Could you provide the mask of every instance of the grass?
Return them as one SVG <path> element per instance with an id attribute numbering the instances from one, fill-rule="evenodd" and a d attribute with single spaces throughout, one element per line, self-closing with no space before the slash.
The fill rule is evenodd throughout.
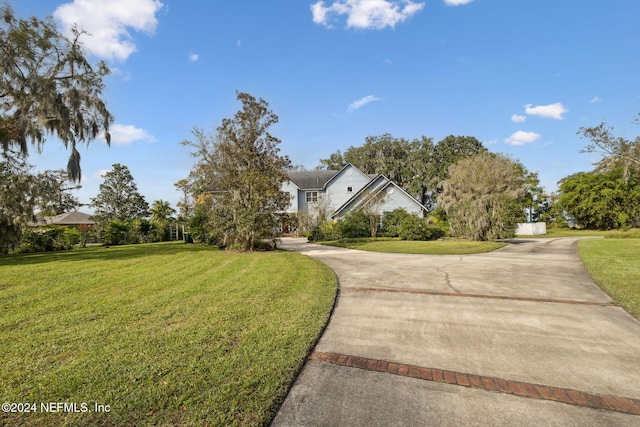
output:
<path id="1" fill-rule="evenodd" d="M 566 237 L 594 236 L 606 236 L 610 231 L 594 230 L 572 229 L 566 228 L 547 228 L 547 235 L 519 235 L 515 237 L 520 238 L 543 238 Z"/>
<path id="2" fill-rule="evenodd" d="M 558 228 L 547 228 L 547 235 L 518 235 L 517 238 L 543 238 L 566 237 L 597 236 L 602 236 L 606 238 L 640 238 L 640 229 L 614 230 L 586 230 L 580 229 Z"/>
<path id="3" fill-rule="evenodd" d="M 263 425 L 270 423 L 306 356 L 327 321 L 338 288 L 334 274 L 325 265 L 299 254 L 286 252 L 248 253 L 225 253 L 214 248 L 177 243 L 109 247 L 96 247 L 66 252 L 0 257 L 0 395 L 5 402 L 36 402 L 39 413 L 0 413 L 0 425 L 46 426 L 79 425 Z M 87 403 L 91 411 L 96 403 L 110 406 L 110 413 L 41 413 L 40 402 Z"/>
<path id="4" fill-rule="evenodd" d="M 578 246 L 581 259 L 593 279 L 613 300 L 616 305 L 622 307 L 634 316 L 640 319 L 640 261 L 640 239 L 624 239 L 609 238 L 605 239 L 593 239 L 579 241 Z"/>
<path id="5" fill-rule="evenodd" d="M 396 239 L 342 239 L 337 241 L 323 242 L 320 243 L 327 245 L 376 252 L 415 254 L 471 254 L 487 252 L 495 250 L 506 245 L 505 243 L 497 242 L 480 242 L 461 239 L 449 239 L 429 241 L 408 241 Z"/>

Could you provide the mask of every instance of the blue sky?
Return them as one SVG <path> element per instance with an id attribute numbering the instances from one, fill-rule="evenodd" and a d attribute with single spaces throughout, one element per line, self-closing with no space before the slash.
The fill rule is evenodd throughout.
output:
<path id="1" fill-rule="evenodd" d="M 190 138 L 193 125 L 213 132 L 223 118 L 232 116 L 240 107 L 235 90 L 265 99 L 281 120 L 271 131 L 282 140 L 281 149 L 295 163 L 311 168 L 335 151 L 363 144 L 366 136 L 386 133 L 410 139 L 429 136 L 436 142 L 450 134 L 475 136 L 492 151 L 512 155 L 532 171 L 537 171 L 547 191 L 554 191 L 558 180 L 570 174 L 591 169 L 597 155 L 579 153 L 586 143 L 576 133 L 581 126 L 597 125 L 603 120 L 615 127 L 617 134 L 633 139 L 640 131 L 631 121 L 640 111 L 640 25 L 640 2 L 633 0 L 596 0 L 568 1 L 546 0 L 324 0 L 297 0 L 213 2 L 162 0 L 14 0 L 11 4 L 20 17 L 53 15 L 63 29 L 75 22 L 94 36 L 83 41 L 91 57 L 106 60 L 113 72 L 107 79 L 106 102 L 115 119 L 111 148 L 98 139 L 82 149 L 83 188 L 76 193 L 84 204 L 99 193 L 100 173 L 118 162 L 128 166 L 148 203 L 161 198 L 175 205 L 180 196 L 172 184 L 188 175 L 194 160 L 179 142 Z M 29 160 L 39 170 L 65 167 L 68 153 L 53 137 L 39 155 L 33 149 Z"/>

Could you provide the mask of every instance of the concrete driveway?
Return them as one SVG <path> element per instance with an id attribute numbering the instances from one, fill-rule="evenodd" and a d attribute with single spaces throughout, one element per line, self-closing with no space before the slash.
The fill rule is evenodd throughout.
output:
<path id="1" fill-rule="evenodd" d="M 274 421 L 273 426 L 367 426 L 414 425 L 437 426 L 497 426 L 524 425 L 557 426 L 640 426 L 640 322 L 610 303 L 609 299 L 592 281 L 578 258 L 575 238 L 517 240 L 500 250 L 485 254 L 459 256 L 384 254 L 308 244 L 304 239 L 283 239 L 283 247 L 314 257 L 330 266 L 339 277 L 340 293 L 329 324 Z"/>

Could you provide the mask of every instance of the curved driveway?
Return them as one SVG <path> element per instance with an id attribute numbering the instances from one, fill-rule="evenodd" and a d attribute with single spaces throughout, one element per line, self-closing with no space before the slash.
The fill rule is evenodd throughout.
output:
<path id="1" fill-rule="evenodd" d="M 640 323 L 621 309 L 611 305 L 608 297 L 594 284 L 578 258 L 575 238 L 521 240 L 491 253 L 465 256 L 392 254 L 368 252 L 308 244 L 304 239 L 283 239 L 283 248 L 298 251 L 327 263 L 340 278 L 340 295 L 328 326 L 272 425 L 346 426 L 405 425 L 640 425 L 640 398 Z M 395 372 L 397 365 L 423 369 L 423 379 L 412 378 Z M 436 377 L 437 372 L 458 375 L 458 381 Z M 350 366 L 359 357 L 366 366 Z M 571 404 L 560 403 L 567 398 Z"/>

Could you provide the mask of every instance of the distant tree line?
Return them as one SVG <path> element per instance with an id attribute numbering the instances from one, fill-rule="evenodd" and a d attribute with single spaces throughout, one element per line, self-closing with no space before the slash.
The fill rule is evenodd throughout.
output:
<path id="1" fill-rule="evenodd" d="M 603 122 L 596 126 L 579 128 L 578 134 L 589 141 L 583 152 L 600 154 L 601 158 L 595 165 L 595 170 L 577 173 L 564 178 L 559 183 L 559 196 L 557 201 L 559 208 L 564 212 L 571 223 L 582 228 L 599 229 L 635 228 L 640 227 L 640 136 L 630 139 L 615 135 L 612 127 Z M 640 123 L 638 115 L 634 121 L 636 125 Z"/>
<path id="2" fill-rule="evenodd" d="M 423 136 L 419 139 L 409 140 L 388 134 L 366 137 L 364 145 L 349 147 L 343 154 L 339 150 L 320 162 L 322 168 L 339 169 L 349 162 L 366 173 L 381 173 L 394 181 L 417 199 L 431 212 L 433 217 L 444 221 L 445 227 L 453 234 L 479 240 L 502 238 L 514 236 L 516 222 L 537 219 L 544 211 L 547 198 L 539 184 L 537 173 L 528 171 L 521 163 L 503 155 L 490 153 L 479 140 L 471 136 L 448 136 L 436 143 L 429 137 Z"/>

